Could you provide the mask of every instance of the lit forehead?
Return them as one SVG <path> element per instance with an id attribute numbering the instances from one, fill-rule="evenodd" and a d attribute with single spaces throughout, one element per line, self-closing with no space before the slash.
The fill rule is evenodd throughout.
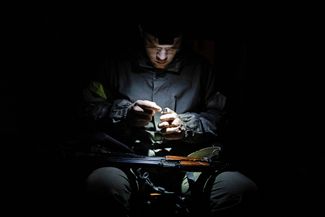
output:
<path id="1" fill-rule="evenodd" d="M 165 48 L 178 47 L 181 40 L 181 37 L 175 37 L 173 41 L 173 44 L 159 44 L 159 39 L 156 37 L 150 34 L 146 34 L 146 44 L 149 46 Z"/>

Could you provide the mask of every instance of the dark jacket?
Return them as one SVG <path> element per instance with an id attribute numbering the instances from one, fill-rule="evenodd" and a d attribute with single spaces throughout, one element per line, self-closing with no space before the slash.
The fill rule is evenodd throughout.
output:
<path id="1" fill-rule="evenodd" d="M 217 141 L 218 135 L 223 119 L 226 97 L 219 92 L 217 74 L 207 60 L 192 52 L 182 50 L 175 58 L 168 68 L 162 72 L 154 69 L 145 55 L 141 52 L 119 58 L 107 58 L 88 88 L 84 92 L 86 117 L 90 120 L 97 126 L 96 130 L 104 130 L 108 132 L 113 136 L 131 146 L 136 146 L 141 144 L 151 148 L 155 148 L 172 146 L 176 144 L 181 148 L 180 144 L 187 145 L 192 150 L 196 150 L 200 148 L 211 144 Z M 176 112 L 185 125 L 185 138 L 181 141 L 165 141 L 159 132 L 158 124 L 160 115 L 157 112 L 152 121 L 144 128 L 132 128 L 127 125 L 125 121 L 129 106 L 137 100 L 149 100 L 154 102 L 162 108 L 168 107 Z"/>

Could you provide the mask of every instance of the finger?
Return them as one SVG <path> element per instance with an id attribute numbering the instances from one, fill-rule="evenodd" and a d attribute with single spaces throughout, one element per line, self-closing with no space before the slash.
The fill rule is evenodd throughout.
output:
<path id="1" fill-rule="evenodd" d="M 177 127 L 182 125 L 182 120 L 181 119 L 177 117 L 178 118 L 174 119 L 170 125 L 171 126 Z"/>
<path id="2" fill-rule="evenodd" d="M 137 100 L 136 103 L 136 105 L 140 106 L 142 108 L 151 110 L 157 112 L 159 112 L 163 109 L 154 102 L 147 100 Z"/>
<path id="3" fill-rule="evenodd" d="M 171 113 L 173 114 L 164 114 L 160 116 L 160 120 L 161 122 L 168 121 L 173 121 L 178 117 L 176 113 Z"/>
<path id="4" fill-rule="evenodd" d="M 144 109 L 136 104 L 132 107 L 132 109 L 133 111 L 138 112 L 144 112 Z"/>
<path id="5" fill-rule="evenodd" d="M 177 113 L 171 109 L 167 107 L 165 107 L 161 112 L 163 113 L 161 114 L 175 113 Z"/>
<path id="6" fill-rule="evenodd" d="M 171 122 L 169 121 L 160 122 L 158 125 L 159 128 L 165 128 L 169 127 L 167 128 L 176 127 L 180 127 L 182 125 L 182 121 L 178 118 L 177 118 Z"/>
<path id="7" fill-rule="evenodd" d="M 158 127 L 161 128 L 167 128 L 169 126 L 169 122 L 165 122 L 167 121 L 163 122 L 162 122 L 158 124 Z"/>
<path id="8" fill-rule="evenodd" d="M 134 105 L 132 109 L 134 113 L 141 115 L 141 114 L 150 116 L 151 118 L 154 114 L 154 111 L 142 108 L 140 106 L 136 105 Z"/>
<path id="9" fill-rule="evenodd" d="M 163 128 L 161 131 L 163 135 L 174 134 L 174 133 L 178 133 L 178 134 L 182 132 L 180 128 L 181 127 L 169 127 L 167 128 Z"/>

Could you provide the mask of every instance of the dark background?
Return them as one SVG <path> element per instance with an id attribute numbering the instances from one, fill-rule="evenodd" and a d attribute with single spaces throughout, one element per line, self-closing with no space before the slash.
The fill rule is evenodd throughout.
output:
<path id="1" fill-rule="evenodd" d="M 319 131 L 313 129 L 314 121 L 319 118 L 315 101 L 319 100 L 318 80 L 311 74 L 310 49 L 314 44 L 309 41 L 312 28 L 299 19 L 277 19 L 259 13 L 249 17 L 249 12 L 233 13 L 223 16 L 214 15 L 209 9 L 209 16 L 171 16 L 162 22 L 172 22 L 173 18 L 186 20 L 185 25 L 186 33 L 200 52 L 208 55 L 221 73 L 224 84 L 224 91 L 230 101 L 231 121 L 229 136 L 233 151 L 232 160 L 241 170 L 255 181 L 260 188 L 261 200 L 260 209 L 263 216 L 295 216 L 303 213 L 309 216 L 317 216 L 315 212 L 322 212 L 321 207 L 324 201 L 321 197 L 324 193 L 324 180 L 322 176 L 324 160 L 321 144 L 316 138 Z M 105 55 L 134 46 L 134 42 L 138 42 L 137 23 L 143 17 L 131 15 L 132 19 L 122 19 L 105 12 L 83 10 L 61 9 L 39 14 L 26 22 L 27 28 L 22 29 L 14 38 L 22 42 L 15 54 L 10 70 L 1 81 L 1 90 L 4 104 L 1 108 L 1 137 L 3 146 L 10 149 L 4 153 L 5 167 L 9 169 L 7 177 L 12 177 L 8 200 L 23 206 L 27 210 L 40 215 L 52 211 L 56 213 L 73 212 L 78 208 L 79 184 L 74 182 L 79 178 L 74 166 L 61 160 L 61 142 L 68 140 L 77 133 L 79 128 L 76 113 L 81 90 L 97 64 Z M 214 44 L 212 51 L 206 47 L 206 43 Z M 126 16 L 123 10 L 119 16 Z M 164 19 L 156 19 L 157 24 Z"/>

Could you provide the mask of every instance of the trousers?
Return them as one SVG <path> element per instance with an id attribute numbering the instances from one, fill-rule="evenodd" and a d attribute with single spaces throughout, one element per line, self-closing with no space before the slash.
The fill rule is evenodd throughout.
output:
<path id="1" fill-rule="evenodd" d="M 160 200 L 162 210 L 150 209 L 149 215 L 156 215 L 166 216 L 167 209 L 171 208 L 175 208 L 169 213 L 176 216 L 196 216 L 199 214 L 203 214 L 207 216 L 236 216 L 238 213 L 241 216 L 254 216 L 255 212 L 258 188 L 254 181 L 238 171 L 222 171 L 209 174 L 197 173 L 198 172 L 184 174 L 178 171 L 170 173 L 162 171 L 150 171 L 149 174 L 155 174 L 151 180 L 151 184 L 158 186 L 158 190 L 164 189 L 168 193 L 162 196 L 160 192 L 146 191 L 152 199 L 156 199 L 160 194 L 160 198 L 165 198 L 165 200 Z M 87 197 L 89 200 L 93 211 L 92 216 L 138 216 L 140 210 L 146 213 L 143 209 L 147 208 L 154 204 L 151 200 L 141 200 L 148 197 L 139 197 L 141 193 L 145 194 L 145 188 L 141 187 L 141 180 L 134 176 L 124 169 L 113 167 L 100 167 L 91 172 L 86 181 L 87 191 Z M 175 199 L 176 194 L 178 199 L 185 199 L 185 211 L 180 211 L 179 205 Z"/>

